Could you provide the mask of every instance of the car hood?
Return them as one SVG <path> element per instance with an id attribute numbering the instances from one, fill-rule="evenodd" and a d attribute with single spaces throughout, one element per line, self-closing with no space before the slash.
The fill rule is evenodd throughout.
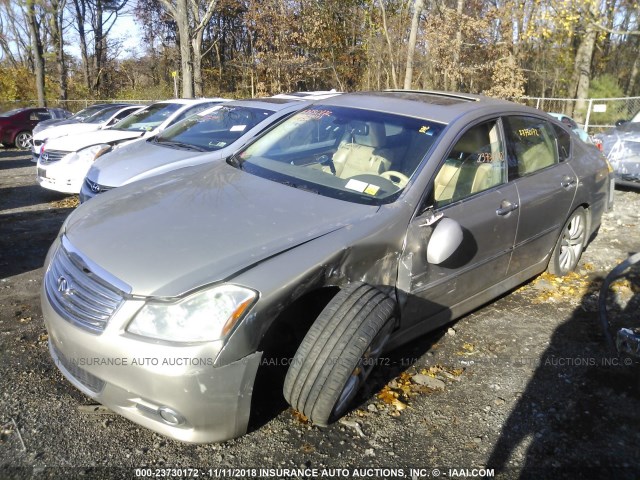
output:
<path id="1" fill-rule="evenodd" d="M 77 122 L 60 125 L 58 124 L 39 132 L 34 135 L 34 140 L 54 139 L 63 136 L 95 131 L 100 129 L 103 124 L 93 123 L 84 123 Z"/>
<path id="2" fill-rule="evenodd" d="M 47 141 L 46 148 L 48 150 L 77 151 L 90 146 L 104 143 L 109 144 L 113 144 L 142 137 L 147 132 L 139 131 L 124 131 L 120 130 L 104 129 L 88 133 L 78 133 L 52 139 Z"/>
<path id="3" fill-rule="evenodd" d="M 229 279 L 254 265 L 288 250 L 351 224 L 377 212 L 377 207 L 347 202 L 296 189 L 240 171 L 222 161 L 209 164 L 155 177 L 102 194 L 80 206 L 69 218 L 64 232 L 71 244 L 89 259 L 130 286 L 134 295 L 166 297 L 177 296 L 208 284 Z"/>
<path id="4" fill-rule="evenodd" d="M 209 152 L 205 153 L 189 150 L 164 147 L 148 141 L 137 141 L 120 147 L 101 157 L 92 165 L 87 177 L 93 181 L 103 186 L 118 187 L 140 179 L 149 177 L 187 166 L 201 163 L 207 161 L 211 155 Z M 219 154 L 216 158 L 220 158 Z"/>

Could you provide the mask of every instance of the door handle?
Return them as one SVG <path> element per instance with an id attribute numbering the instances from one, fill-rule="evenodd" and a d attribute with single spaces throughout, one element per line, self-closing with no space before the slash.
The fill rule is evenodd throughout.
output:
<path id="1" fill-rule="evenodd" d="M 517 202 L 513 203 L 507 200 L 503 200 L 500 205 L 500 207 L 496 210 L 496 214 L 499 216 L 503 216 L 507 215 L 511 212 L 519 208 L 519 204 Z"/>
<path id="2" fill-rule="evenodd" d="M 568 175 L 563 177 L 561 181 L 561 185 L 562 187 L 567 189 L 575 185 L 576 181 L 575 177 L 569 176 Z"/>

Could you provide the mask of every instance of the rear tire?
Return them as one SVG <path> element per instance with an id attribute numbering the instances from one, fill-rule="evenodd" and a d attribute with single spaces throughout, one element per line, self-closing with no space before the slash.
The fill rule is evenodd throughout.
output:
<path id="1" fill-rule="evenodd" d="M 564 276 L 575 269 L 579 261 L 587 239 L 587 218 L 585 209 L 579 206 L 571 215 L 563 227 L 559 238 L 552 253 L 548 268 L 548 272 L 557 276 Z"/>
<path id="2" fill-rule="evenodd" d="M 300 345 L 286 375 L 283 392 L 288 403 L 307 417 L 315 424 L 325 426 L 343 415 L 375 366 L 395 326 L 395 302 L 385 294 L 374 287 L 361 283 L 353 283 L 345 287 L 331 300 L 318 317 Z"/>
<path id="3" fill-rule="evenodd" d="M 17 134 L 14 140 L 14 143 L 17 148 L 23 150 L 30 149 L 32 146 L 32 133 L 27 131 L 22 131 Z"/>

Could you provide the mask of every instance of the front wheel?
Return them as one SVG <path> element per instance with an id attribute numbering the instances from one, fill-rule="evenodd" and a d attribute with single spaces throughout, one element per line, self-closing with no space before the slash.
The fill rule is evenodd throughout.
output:
<path id="1" fill-rule="evenodd" d="M 564 276 L 575 269 L 579 261 L 585 245 L 587 237 L 587 221 L 586 212 L 583 207 L 578 207 L 571 215 L 563 227 L 559 238 L 552 253 L 548 268 L 549 273 L 559 276 Z"/>
<path id="2" fill-rule="evenodd" d="M 284 385 L 284 395 L 289 404 L 309 418 L 316 425 L 325 426 L 344 415 L 356 395 L 379 360 L 381 353 L 395 326 L 395 302 L 377 288 L 361 283 L 354 283 L 347 286 L 336 295 L 318 317 L 300 345 L 288 370 Z"/>
<path id="3" fill-rule="evenodd" d="M 16 147 L 22 150 L 30 149 L 32 146 L 32 132 L 24 131 L 17 134 L 14 141 Z"/>

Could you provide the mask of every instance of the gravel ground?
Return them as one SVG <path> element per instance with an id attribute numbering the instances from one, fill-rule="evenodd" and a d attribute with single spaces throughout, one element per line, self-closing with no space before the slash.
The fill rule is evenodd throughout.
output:
<path id="1" fill-rule="evenodd" d="M 252 477 L 262 472 L 208 471 L 217 468 L 255 468 L 306 469 L 302 472 L 275 471 L 269 478 L 317 475 L 390 478 L 438 476 L 473 476 L 475 469 L 492 468 L 498 478 L 640 478 L 640 369 L 637 363 L 627 365 L 607 352 L 597 322 L 597 291 L 602 277 L 620 261 L 640 248 L 640 193 L 618 190 L 615 211 L 607 214 L 599 234 L 586 251 L 576 274 L 561 280 L 546 274 L 445 328 L 408 345 L 389 357 L 389 364 L 375 372 L 375 387 L 363 396 L 362 403 L 343 420 L 326 428 L 315 427 L 276 399 L 257 399 L 258 411 L 247 436 L 220 444 L 194 445 L 179 443 L 144 429 L 116 415 L 86 407 L 94 403 L 70 385 L 50 362 L 39 300 L 43 261 L 48 247 L 77 199 L 45 192 L 34 181 L 35 168 L 26 153 L 0 149 L 0 478 L 135 478 L 135 468 L 147 467 L 160 475 L 178 477 L 178 473 L 154 469 L 167 467 L 204 468 L 200 476 Z M 614 287 L 618 321 L 637 322 L 639 282 L 637 276 Z M 273 398 L 279 389 L 274 381 L 270 389 Z M 349 469 L 343 473 L 321 469 Z"/>

